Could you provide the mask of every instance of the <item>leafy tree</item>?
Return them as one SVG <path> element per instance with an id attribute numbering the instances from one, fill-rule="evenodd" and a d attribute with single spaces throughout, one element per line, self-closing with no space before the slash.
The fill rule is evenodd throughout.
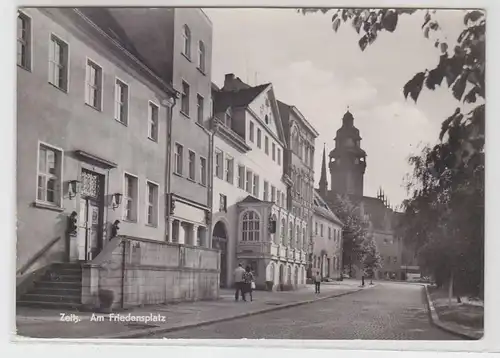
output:
<path id="1" fill-rule="evenodd" d="M 343 258 L 342 262 L 349 267 L 350 275 L 352 275 L 352 265 L 353 263 L 361 260 L 364 252 L 364 243 L 367 233 L 367 224 L 361 215 L 359 207 L 352 203 L 350 199 L 346 196 L 337 195 L 336 199 L 332 202 L 328 202 L 328 204 L 331 209 L 344 224 L 342 231 L 343 243 Z"/>
<path id="2" fill-rule="evenodd" d="M 363 267 L 367 276 L 372 280 L 374 276 L 375 271 L 381 267 L 381 258 L 375 242 L 373 236 L 369 235 L 365 240 L 363 247 L 363 252 L 362 261 Z"/>

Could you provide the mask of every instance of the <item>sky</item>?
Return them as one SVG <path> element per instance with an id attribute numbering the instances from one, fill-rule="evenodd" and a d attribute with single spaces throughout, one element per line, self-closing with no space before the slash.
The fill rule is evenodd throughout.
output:
<path id="1" fill-rule="evenodd" d="M 333 13 L 301 15 L 293 9 L 204 9 L 213 25 L 212 81 L 222 87 L 225 73 L 232 73 L 251 85 L 271 82 L 278 100 L 295 105 L 320 134 L 316 141 L 315 164 L 315 188 L 319 180 L 323 147 L 326 146 L 327 154 L 333 149 L 336 132 L 348 107 L 354 118 L 354 122 L 362 137 L 361 146 L 367 153 L 367 167 L 364 179 L 364 196 L 375 196 L 381 186 L 393 206 L 398 205 L 408 196 L 404 184 L 405 175 L 412 171 L 407 159 L 412 154 L 419 153 L 423 145 L 436 143 L 442 121 L 454 112 L 459 103 L 454 99 L 446 86 L 433 91 L 423 90 L 416 105 L 411 99 L 405 100 L 402 91 L 403 85 L 418 72 L 436 67 L 440 53 L 434 46 L 434 40 L 424 38 L 422 28 L 424 12 L 400 16 L 397 30 L 393 33 L 382 32 L 375 43 L 362 52 L 358 45 L 359 36 L 349 23 L 342 24 L 337 34 L 332 30 L 331 19 Z M 438 36 L 453 42 L 463 28 L 463 12 L 458 10 L 440 10 L 435 15 L 443 30 Z"/>

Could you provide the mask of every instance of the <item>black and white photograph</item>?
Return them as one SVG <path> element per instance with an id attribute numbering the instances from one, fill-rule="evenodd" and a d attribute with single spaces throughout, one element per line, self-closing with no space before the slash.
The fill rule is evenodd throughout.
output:
<path id="1" fill-rule="evenodd" d="M 303 7 L 169 7 L 29 6 L 17 8 L 17 65 L 15 77 L 15 203 L 16 207 L 15 280 L 15 334 L 18 338 L 100 340 L 169 339 L 220 340 L 289 340 L 478 341 L 485 335 L 485 266 L 486 8 L 344 8 L 311 8 Z"/>

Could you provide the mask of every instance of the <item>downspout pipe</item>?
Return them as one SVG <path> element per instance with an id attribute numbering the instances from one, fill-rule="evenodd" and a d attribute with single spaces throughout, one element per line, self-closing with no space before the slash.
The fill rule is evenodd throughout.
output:
<path id="1" fill-rule="evenodd" d="M 165 186 L 166 184 L 165 193 L 166 204 L 165 207 L 166 212 L 165 215 L 166 221 L 165 225 L 164 236 L 165 240 L 172 241 L 172 237 L 168 237 L 168 226 L 170 221 L 171 195 L 171 158 L 172 138 L 173 116 L 173 110 L 176 104 L 178 92 L 176 94 L 165 101 L 166 103 L 168 100 L 168 104 L 165 104 L 167 111 L 166 117 L 167 123 L 167 135 L 166 154 L 165 177 Z"/>

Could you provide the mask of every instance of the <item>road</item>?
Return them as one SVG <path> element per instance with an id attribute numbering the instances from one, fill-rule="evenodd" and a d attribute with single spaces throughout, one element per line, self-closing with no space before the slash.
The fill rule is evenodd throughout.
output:
<path id="1" fill-rule="evenodd" d="M 215 339 L 239 339 L 243 338 L 254 339 L 266 338 L 271 339 L 322 339 L 337 340 L 360 339 L 387 340 L 457 340 L 458 338 L 437 328 L 430 323 L 422 286 L 418 285 L 381 282 L 375 287 L 351 294 L 293 308 L 280 310 L 225 322 L 190 329 L 162 334 L 161 337 L 170 338 Z M 257 291 L 254 298 L 258 299 Z"/>

